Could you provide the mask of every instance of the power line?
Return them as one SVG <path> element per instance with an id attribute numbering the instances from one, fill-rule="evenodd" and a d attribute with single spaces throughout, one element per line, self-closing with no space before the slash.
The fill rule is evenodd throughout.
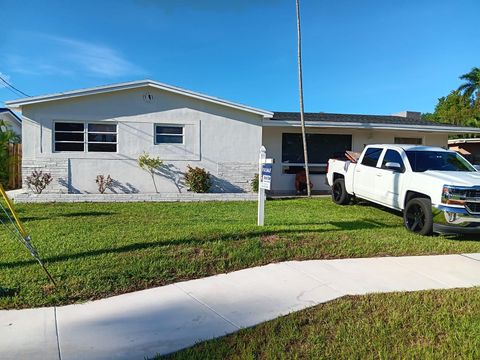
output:
<path id="1" fill-rule="evenodd" d="M 15 87 L 11 84 L 5 79 L 1 76 L 0 77 L 0 81 L 1 81 L 6 85 L 7 85 L 10 90 L 13 90 L 22 95 L 27 96 L 25 97 L 29 97 L 31 96 L 27 94 Z"/>

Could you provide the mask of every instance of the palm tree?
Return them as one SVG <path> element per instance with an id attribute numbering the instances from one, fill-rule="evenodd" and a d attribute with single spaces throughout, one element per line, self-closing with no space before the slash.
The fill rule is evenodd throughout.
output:
<path id="1" fill-rule="evenodd" d="M 466 81 L 457 89 L 464 94 L 462 95 L 468 98 L 471 99 L 475 96 L 478 97 L 480 96 L 480 68 L 475 67 L 474 66 L 470 72 L 460 76 L 460 79 Z"/>
<path id="2" fill-rule="evenodd" d="M 301 51 L 301 38 L 300 15 L 299 0 L 296 0 L 297 31 L 298 47 L 298 70 L 299 88 L 300 110 L 301 125 L 303 146 L 305 167 L 307 188 L 307 196 L 310 197 L 311 195 L 311 191 L 309 171 L 308 164 L 308 156 L 305 125 L 304 118 L 303 86 L 302 62 Z"/>

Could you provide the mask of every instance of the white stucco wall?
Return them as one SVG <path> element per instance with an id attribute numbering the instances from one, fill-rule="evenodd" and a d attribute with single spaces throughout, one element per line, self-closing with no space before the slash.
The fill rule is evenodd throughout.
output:
<path id="1" fill-rule="evenodd" d="M 165 193 L 186 191 L 183 185 L 183 174 L 188 164 L 205 168 L 216 178 L 214 191 L 244 191 L 249 189 L 248 182 L 256 171 L 258 151 L 262 139 L 261 116 L 173 93 L 151 88 L 142 88 L 56 101 L 24 106 L 22 110 L 23 119 L 23 155 L 24 177 L 34 168 L 45 167 L 57 179 L 49 189 L 55 192 L 97 192 L 96 175 L 109 175 L 118 182 L 113 190 L 119 192 L 153 192 L 154 188 L 149 174 L 138 167 L 136 159 L 144 151 L 165 161 L 162 175 L 156 176 L 159 191 Z M 83 152 L 53 152 L 52 128 L 55 121 L 113 122 L 117 124 L 118 141 L 117 153 Z M 182 124 L 185 130 L 184 144 L 154 145 L 154 124 Z M 147 91 L 153 95 L 153 100 L 147 103 L 143 96 Z"/>
<path id="2" fill-rule="evenodd" d="M 424 145 L 439 146 L 444 147 L 448 144 L 448 134 L 413 131 L 398 131 L 364 130 L 334 129 L 317 128 L 308 128 L 307 133 L 334 134 L 343 134 L 352 135 L 352 151 L 361 152 L 366 144 L 394 143 L 394 137 L 422 137 Z M 263 130 L 263 143 L 267 150 L 267 157 L 275 159 L 272 172 L 272 187 L 273 193 L 293 193 L 295 189 L 294 185 L 295 179 L 295 174 L 284 174 L 282 171 L 282 133 L 301 133 L 300 127 L 265 127 Z M 313 186 L 313 190 L 321 191 L 330 190 L 325 184 L 325 175 L 312 174 L 311 179 Z"/>

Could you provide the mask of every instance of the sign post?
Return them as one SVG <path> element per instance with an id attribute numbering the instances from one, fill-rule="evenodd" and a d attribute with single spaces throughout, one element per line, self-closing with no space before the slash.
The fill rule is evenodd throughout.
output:
<path id="1" fill-rule="evenodd" d="M 266 200 L 265 194 L 265 190 L 270 190 L 271 186 L 271 180 L 273 159 L 266 159 L 266 149 L 263 145 L 260 150 L 259 157 L 259 177 L 258 200 L 258 212 L 257 223 L 259 227 L 264 225 L 265 199 Z"/>

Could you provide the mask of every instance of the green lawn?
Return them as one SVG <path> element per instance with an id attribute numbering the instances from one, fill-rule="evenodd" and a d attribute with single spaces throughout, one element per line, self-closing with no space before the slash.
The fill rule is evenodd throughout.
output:
<path id="1" fill-rule="evenodd" d="M 2 229 L 0 233 L 0 308 L 16 308 L 65 304 L 99 298 L 179 281 L 275 262 L 296 259 L 314 259 L 445 253 L 480 252 L 480 241 L 466 238 L 422 237 L 411 234 L 404 230 L 400 216 L 368 205 L 336 206 L 327 198 L 268 201 L 266 207 L 266 227 L 256 227 L 256 202 L 200 203 L 31 204 L 16 206 L 32 236 L 33 241 L 59 285 L 54 289 L 47 281 L 40 267 L 31 259 L 29 254 Z"/>
<path id="2" fill-rule="evenodd" d="M 480 359 L 480 288 L 408 293 L 377 294 L 364 296 L 343 298 L 283 317 L 225 337 L 199 344 L 194 347 L 171 355 L 170 359 L 423 359 Z"/>

